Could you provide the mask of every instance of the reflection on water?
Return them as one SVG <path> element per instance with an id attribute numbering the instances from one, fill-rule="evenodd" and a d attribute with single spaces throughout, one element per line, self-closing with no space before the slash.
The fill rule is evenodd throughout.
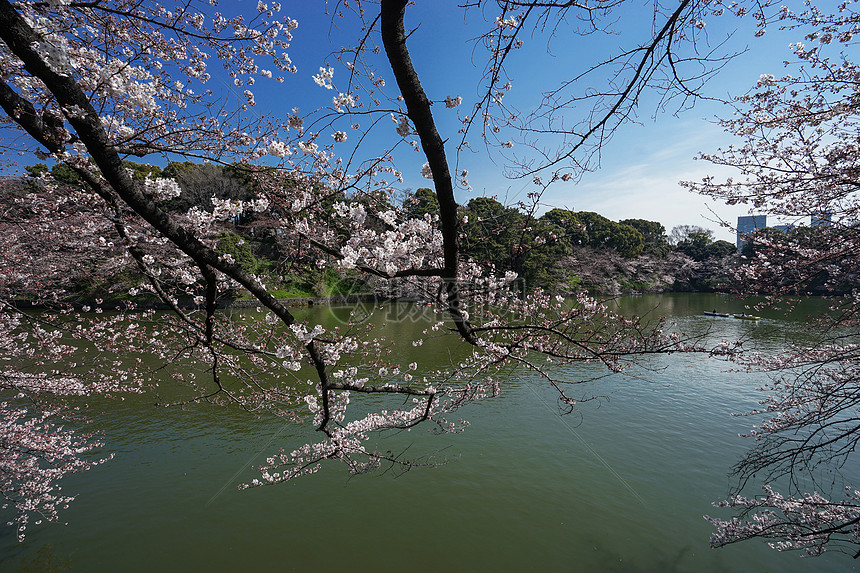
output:
<path id="1" fill-rule="evenodd" d="M 750 420 L 729 415 L 755 405 L 757 379 L 729 371 L 726 363 L 691 355 L 652 358 L 627 375 L 605 379 L 595 391 L 607 398 L 581 405 L 573 415 L 559 416 L 554 393 L 530 374 L 514 371 L 500 398 L 473 405 L 461 414 L 473 423 L 463 435 L 433 436 L 422 428 L 375 437 L 380 447 L 447 464 L 432 468 L 349 478 L 339 465 L 288 484 L 239 492 L 234 486 L 255 476 L 252 467 L 281 447 L 289 449 L 313 437 L 311 430 L 231 409 L 200 405 L 177 409 L 153 408 L 148 397 L 105 403 L 94 420 L 117 459 L 64 482 L 65 489 L 79 496 L 63 517 L 68 524 L 32 528 L 24 544 L 16 544 L 12 528 L 0 528 L 0 569 L 13 571 L 47 557 L 76 571 L 236 571 L 255 566 L 274 570 L 423 571 L 846 571 L 859 566 L 845 556 L 831 555 L 815 561 L 775 552 L 756 542 L 711 551 L 706 544 L 712 528 L 701 516 L 718 512 L 710 504 L 726 495 L 728 469 L 748 446 L 736 435 L 748 428 Z M 702 317 L 704 308 L 742 313 L 745 303 L 714 295 L 644 296 L 617 300 L 621 311 L 650 316 L 667 315 L 691 335 L 747 340 L 762 347 L 776 348 L 792 336 L 796 323 L 762 312 L 761 323 Z M 395 353 L 408 361 L 419 351 L 427 369 L 452 360 L 446 339 L 430 339 L 418 350 L 408 343 L 429 324 L 406 305 L 374 315 L 377 331 L 390 339 Z M 316 320 L 343 321 L 351 310 L 317 307 L 306 311 Z M 572 382 L 586 377 L 584 371 L 570 367 L 561 374 Z M 812 300 L 808 312 L 821 312 L 826 305 Z"/>

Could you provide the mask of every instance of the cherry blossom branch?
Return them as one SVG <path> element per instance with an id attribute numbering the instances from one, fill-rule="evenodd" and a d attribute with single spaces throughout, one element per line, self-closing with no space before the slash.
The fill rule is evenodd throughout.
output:
<path id="1" fill-rule="evenodd" d="M 460 308 L 460 299 L 457 275 L 459 256 L 458 236 L 459 220 L 454 192 L 443 141 L 436 128 L 430 107 L 430 102 L 421 85 L 407 49 L 404 19 L 407 0 L 382 0 L 380 7 L 382 40 L 391 66 L 407 108 L 409 117 L 418 133 L 424 153 L 427 157 L 440 207 L 440 220 L 443 243 L 444 271 L 442 275 L 448 299 L 448 309 L 453 321 L 461 336 L 470 344 L 478 344 L 467 319 Z"/>

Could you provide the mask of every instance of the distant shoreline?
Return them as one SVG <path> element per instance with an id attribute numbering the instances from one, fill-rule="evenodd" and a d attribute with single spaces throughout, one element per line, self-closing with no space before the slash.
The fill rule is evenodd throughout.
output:
<path id="1" fill-rule="evenodd" d="M 171 310 L 171 306 L 161 301 L 140 301 L 106 300 L 100 304 L 90 301 L 50 301 L 28 300 L 13 300 L 8 302 L 15 308 L 23 310 L 30 309 L 53 309 L 70 307 L 79 310 L 86 308 L 109 310 Z M 302 297 L 277 299 L 279 303 L 289 307 L 302 307 L 309 306 L 383 302 L 394 301 L 406 301 L 406 299 L 394 299 L 371 293 L 366 294 L 336 295 L 325 297 Z M 225 298 L 216 301 L 216 305 L 218 309 L 233 308 L 253 308 L 262 307 L 262 302 L 255 300 L 233 299 Z M 180 299 L 177 304 L 182 310 L 189 310 L 202 309 L 201 305 L 196 304 L 190 299 Z"/>

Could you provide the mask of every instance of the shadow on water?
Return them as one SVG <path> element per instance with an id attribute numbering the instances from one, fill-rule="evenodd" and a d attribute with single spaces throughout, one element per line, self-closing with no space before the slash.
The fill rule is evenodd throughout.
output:
<path id="1" fill-rule="evenodd" d="M 72 570 L 72 555 L 61 555 L 56 552 L 52 544 L 45 544 L 30 555 L 22 550 L 0 560 L 0 570 L 12 573 L 63 573 Z"/>

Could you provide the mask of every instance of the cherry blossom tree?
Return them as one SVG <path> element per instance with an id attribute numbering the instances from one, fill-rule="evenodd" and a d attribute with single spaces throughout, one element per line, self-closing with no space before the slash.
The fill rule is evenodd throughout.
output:
<path id="1" fill-rule="evenodd" d="M 314 425 L 321 441 L 273 455 L 248 487 L 314 473 L 325 461 L 342 461 L 353 473 L 410 461 L 368 447 L 371 432 L 425 423 L 441 431 L 458 431 L 465 424 L 445 417 L 467 403 L 499 393 L 504 367 L 530 368 L 558 392 L 560 406 L 569 411 L 590 395 L 559 374 L 558 365 L 592 360 L 617 373 L 643 354 L 700 349 L 677 335 L 613 313 L 583 293 L 572 301 L 538 291 L 525 293 L 510 287 L 516 276 L 483 267 L 462 257 L 455 188 L 469 188 L 466 153 L 481 145 L 508 163 L 512 175 L 533 179 L 530 210 L 550 183 L 573 178 L 595 165 L 599 149 L 621 125 L 634 118 L 643 93 L 649 89 L 685 108 L 722 58 L 699 52 L 702 16 L 724 12 L 722 5 L 685 0 L 654 4 L 642 41 L 561 81 L 530 114 L 518 111 L 504 99 L 513 88 L 508 60 L 530 34 L 606 34 L 624 2 L 478 2 L 464 7 L 484 25 L 476 40 L 488 56 L 475 104 L 463 113 L 463 95 L 425 93 L 407 48 L 407 0 L 337 2 L 331 9 L 340 26 L 353 30 L 356 41 L 332 53 L 311 77 L 326 103 L 305 116 L 296 109 L 277 115 L 256 113 L 255 83 L 280 81 L 297 70 L 288 54 L 298 22 L 279 15 L 281 4 L 259 2 L 253 14 L 231 14 L 191 1 L 171 7 L 153 2 L 0 2 L 0 98 L 6 129 L 15 131 L 16 150 L 70 166 L 82 184 L 66 186 L 45 176 L 5 205 L 0 314 L 8 344 L 0 387 L 4 391 L 1 490 L 14 505 L 20 538 L 35 511 L 51 521 L 70 498 L 57 492 L 56 479 L 104 460 L 85 456 L 99 442 L 53 423 L 51 417 L 77 419 L 70 395 L 140 391 L 170 376 L 191 390 L 185 401 L 212 401 Z M 413 341 L 417 360 L 401 365 L 358 319 L 334 330 L 297 320 L 261 277 L 215 247 L 226 223 L 248 214 L 269 215 L 293 249 L 314 248 L 320 264 L 355 271 L 382 281 L 406 281 L 435 305 L 439 320 L 425 335 L 449 332 L 470 350 L 447 370 L 420 371 L 420 339 Z M 93 308 L 66 307 L 50 276 L 64 270 L 43 254 L 47 247 L 100 254 L 99 260 L 135 266 L 141 279 L 127 294 L 149 293 L 168 307 L 169 313 L 139 312 L 132 303 L 116 314 L 104 314 L 99 300 Z M 182 190 L 176 180 L 128 170 L 126 158 L 227 163 L 247 181 L 248 197 L 211 197 L 211 208 L 169 209 Z M 403 176 L 395 158 L 400 148 L 420 150 L 426 161 L 420 172 L 434 185 L 439 213 L 412 217 L 391 199 Z M 235 288 L 246 289 L 266 315 L 259 322 L 235 321 L 216 311 L 222 295 Z M 373 394 L 392 397 L 391 407 L 359 415 L 348 409 L 351 400 Z M 34 292 L 58 310 L 34 316 L 18 311 L 14 298 Z M 440 133 L 435 114 L 459 114 L 459 133 Z M 231 80 L 239 96 L 209 88 L 214 75 Z M 85 364 L 67 363 L 72 353 L 91 346 L 99 351 Z M 166 365 L 153 372 L 142 365 L 142 354 L 158 356 Z M 381 153 L 376 139 L 384 129 L 391 143 Z M 585 89 L 599 81 L 606 90 Z"/>
<path id="2" fill-rule="evenodd" d="M 860 72 L 851 55 L 860 22 L 856 2 L 846 1 L 827 9 L 807 3 L 800 13 L 782 7 L 767 23 L 800 32 L 805 41 L 790 45 L 794 58 L 782 76 L 763 74 L 755 88 L 735 101 L 736 114 L 722 123 L 740 142 L 702 159 L 736 169 L 740 176 L 722 181 L 712 178 L 686 185 L 699 192 L 788 220 L 800 226 L 787 233 L 760 233 L 754 237 L 754 255 L 736 271 L 742 288 L 777 296 L 830 293 L 843 295 L 831 299 L 831 314 L 815 319 L 805 331 L 816 335 L 772 356 L 739 355 L 735 359 L 750 370 L 766 372 L 771 381 L 762 389 L 767 395 L 749 416 L 761 419 L 748 434 L 755 446 L 733 469 L 738 483 L 733 495 L 720 505 L 734 508 L 740 513 L 731 519 L 711 518 L 717 529 L 711 545 L 720 546 L 751 538 L 767 538 L 779 550 L 801 550 L 815 556 L 827 549 L 840 549 L 860 558 L 860 495 L 856 489 L 860 402 L 858 349 L 856 338 L 860 306 L 857 277 L 860 270 L 858 218 L 858 146 L 860 142 Z M 762 483 L 763 494 L 750 496 L 743 488 Z"/>

